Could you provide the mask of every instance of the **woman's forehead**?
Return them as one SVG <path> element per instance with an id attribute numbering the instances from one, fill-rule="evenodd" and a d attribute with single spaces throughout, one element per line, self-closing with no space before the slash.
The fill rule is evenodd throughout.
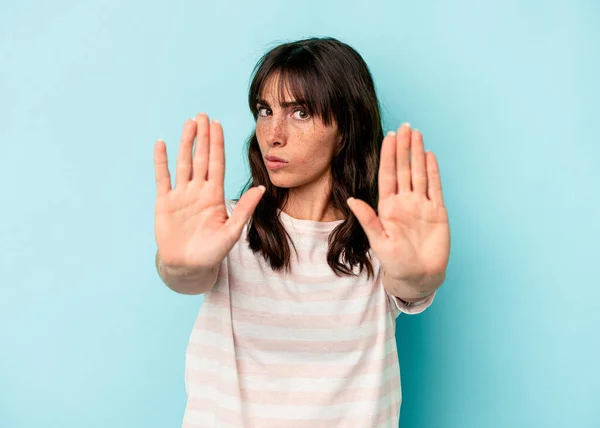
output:
<path id="1" fill-rule="evenodd" d="M 280 87 L 281 84 L 280 79 L 280 73 L 274 73 L 268 77 L 263 84 L 259 94 L 258 93 L 258 98 L 266 101 L 270 104 L 274 103 L 276 100 L 286 105 L 290 104 L 297 101 L 289 89 L 289 80 L 287 79 L 283 84 L 283 88 Z"/>

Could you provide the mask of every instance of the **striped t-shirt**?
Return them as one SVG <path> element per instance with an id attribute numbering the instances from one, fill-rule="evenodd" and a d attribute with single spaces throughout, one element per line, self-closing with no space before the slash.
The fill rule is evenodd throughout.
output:
<path id="1" fill-rule="evenodd" d="M 278 209 L 280 220 L 293 239 L 299 256 L 290 244 L 292 273 L 274 271 L 262 256 L 253 253 L 246 243 L 247 222 L 238 241 L 221 264 L 216 285 L 206 293 L 191 335 L 186 354 L 185 386 L 188 399 L 183 420 L 183 428 L 281 428 L 398 427 L 401 402 L 400 372 L 395 335 L 395 320 L 401 312 L 413 314 L 421 312 L 431 304 L 435 295 L 410 305 L 387 293 L 382 285 L 381 266 L 371 251 L 375 278 L 368 281 L 366 269 L 357 277 L 337 277 L 327 263 L 328 235 L 342 220 L 323 222 L 296 219 Z M 230 216 L 236 201 L 226 200 Z"/>

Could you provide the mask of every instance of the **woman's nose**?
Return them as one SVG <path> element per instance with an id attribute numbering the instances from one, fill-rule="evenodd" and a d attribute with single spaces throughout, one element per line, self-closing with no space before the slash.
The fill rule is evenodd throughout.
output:
<path id="1" fill-rule="evenodd" d="M 268 136 L 269 144 L 273 145 L 276 144 L 285 144 L 287 136 L 287 126 L 284 120 L 280 118 L 279 119 L 274 116 L 273 117 L 268 126 L 269 126 L 267 134 Z"/>

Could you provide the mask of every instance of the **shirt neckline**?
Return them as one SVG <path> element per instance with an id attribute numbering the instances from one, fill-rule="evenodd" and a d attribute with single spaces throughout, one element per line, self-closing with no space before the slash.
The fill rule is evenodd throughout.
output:
<path id="1" fill-rule="evenodd" d="M 324 232 L 331 232 L 337 226 L 345 221 L 344 219 L 331 221 L 327 222 L 321 222 L 312 220 L 302 219 L 297 219 L 289 215 L 283 211 L 279 208 L 277 208 L 277 212 L 282 222 L 295 228 L 309 231 Z"/>

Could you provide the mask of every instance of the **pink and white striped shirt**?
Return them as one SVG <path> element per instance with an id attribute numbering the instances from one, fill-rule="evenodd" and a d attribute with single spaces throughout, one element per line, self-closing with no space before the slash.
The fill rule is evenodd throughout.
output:
<path id="1" fill-rule="evenodd" d="M 298 257 L 291 245 L 292 273 L 274 272 L 262 257 L 254 254 L 245 241 L 247 225 L 243 229 L 240 239 L 222 262 L 216 284 L 206 293 L 191 335 L 186 354 L 185 386 L 188 399 L 183 420 L 183 428 L 281 428 L 398 427 L 401 402 L 401 382 L 395 335 L 396 317 L 402 312 L 412 314 L 420 313 L 432 303 L 434 295 L 416 303 L 407 304 L 386 292 L 381 281 L 381 265 L 371 252 L 376 278 L 367 281 L 366 270 L 358 277 L 337 277 L 326 262 L 328 234 L 343 221 L 323 222 L 295 219 L 278 209 L 282 222 L 296 245 Z M 236 202 L 227 199 L 227 208 L 230 215 Z"/>

